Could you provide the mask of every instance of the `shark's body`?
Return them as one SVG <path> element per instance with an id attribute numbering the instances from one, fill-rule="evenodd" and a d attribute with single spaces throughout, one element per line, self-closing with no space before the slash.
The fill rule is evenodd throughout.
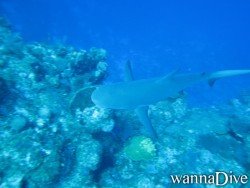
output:
<path id="1" fill-rule="evenodd" d="M 92 101 L 99 107 L 105 108 L 116 109 L 135 109 L 138 116 L 141 122 L 145 128 L 145 134 L 155 140 L 156 135 L 150 121 L 148 117 L 148 106 L 157 102 L 165 100 L 170 97 L 174 97 L 178 95 L 178 93 L 187 87 L 201 81 L 208 81 L 211 86 L 214 82 L 214 81 L 220 78 L 244 74 L 249 74 L 250 70 L 228 70 L 220 71 L 212 73 L 188 74 L 178 74 L 177 71 L 171 73 L 161 78 L 157 78 L 138 80 L 133 80 L 130 64 L 127 64 L 127 68 L 126 70 L 127 76 L 126 82 L 123 82 L 99 86 L 96 87 L 91 96 Z"/>
<path id="2" fill-rule="evenodd" d="M 135 109 L 141 106 L 147 106 L 158 102 L 177 95 L 179 91 L 183 90 L 186 87 L 207 77 L 205 74 L 176 75 L 174 72 L 162 78 L 147 79 L 125 82 L 116 83 L 114 84 L 104 85 L 96 88 L 92 95 L 92 100 L 97 106 L 105 108 L 118 109 Z"/>

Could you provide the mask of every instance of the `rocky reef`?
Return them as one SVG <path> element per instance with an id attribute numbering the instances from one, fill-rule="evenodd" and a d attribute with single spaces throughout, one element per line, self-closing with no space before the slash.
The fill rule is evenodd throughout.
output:
<path id="1" fill-rule="evenodd" d="M 0 187 L 51 187 L 56 185 L 63 187 L 74 187 L 79 184 L 89 187 L 95 184 L 91 179 L 91 172 L 95 170 L 98 166 L 102 150 L 101 144 L 93 138 L 92 132 L 97 131 L 95 123 L 99 124 L 99 130 L 111 131 L 113 124 L 108 112 L 98 112 L 85 109 L 80 117 L 76 110 L 70 105 L 70 101 L 78 90 L 89 85 L 97 84 L 106 76 L 106 50 L 93 48 L 88 51 L 82 50 L 77 50 L 71 47 L 60 45 L 48 45 L 39 43 L 27 44 L 22 41 L 21 37 L 12 32 L 11 28 L 5 20 L 1 18 L 0 23 L 0 110 Z M 109 125 L 104 126 L 103 119 L 107 119 Z M 88 116 L 99 119 L 92 121 Z"/>
<path id="2" fill-rule="evenodd" d="M 101 83 L 107 74 L 106 51 L 102 49 L 92 48 L 88 50 L 77 50 L 70 46 L 36 43 L 26 44 L 20 36 L 13 32 L 9 24 L 1 17 L 0 22 L 0 187 L 120 187 L 162 188 L 171 186 L 170 174 L 207 174 L 219 170 L 228 172 L 232 171 L 236 174 L 249 174 L 250 170 L 250 99 L 250 91 L 245 91 L 238 99 L 234 99 L 223 106 L 215 106 L 207 108 L 192 108 L 187 105 L 185 96 L 174 101 L 164 101 L 150 107 L 150 117 L 159 138 L 156 144 L 141 134 L 141 126 L 133 111 L 114 111 L 98 108 L 91 103 L 90 96 L 93 86 Z"/>

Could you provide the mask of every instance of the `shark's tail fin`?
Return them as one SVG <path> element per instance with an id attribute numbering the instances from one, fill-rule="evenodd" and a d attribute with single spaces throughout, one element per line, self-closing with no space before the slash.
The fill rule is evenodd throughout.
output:
<path id="1" fill-rule="evenodd" d="M 229 70 L 219 71 L 212 73 L 208 76 L 208 82 L 211 87 L 214 85 L 215 81 L 221 78 L 240 75 L 246 74 L 250 74 L 250 70 L 249 69 L 247 70 Z"/>

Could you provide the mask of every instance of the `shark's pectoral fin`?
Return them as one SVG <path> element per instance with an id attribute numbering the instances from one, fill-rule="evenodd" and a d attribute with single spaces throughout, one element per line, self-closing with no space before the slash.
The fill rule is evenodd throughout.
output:
<path id="1" fill-rule="evenodd" d="M 143 130 L 146 136 L 150 137 L 151 139 L 155 140 L 157 139 L 157 135 L 153 127 L 152 126 L 150 118 L 149 120 L 148 111 L 148 106 L 144 106 L 136 108 L 136 110 L 135 110 L 137 115 L 139 119 L 139 120 L 143 126 Z"/>

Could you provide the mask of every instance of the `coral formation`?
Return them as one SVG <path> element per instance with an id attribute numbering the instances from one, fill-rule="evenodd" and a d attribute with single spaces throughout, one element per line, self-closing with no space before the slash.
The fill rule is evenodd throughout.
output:
<path id="1" fill-rule="evenodd" d="M 0 114 L 1 118 L 0 123 L 0 155 L 1 167 L 0 172 L 1 176 L 0 183 L 0 187 L 46 187 L 56 185 L 65 185 L 75 187 L 77 184 L 88 185 L 94 184 L 91 180 L 91 172 L 97 168 L 100 158 L 102 148 L 98 141 L 93 138 L 84 127 L 86 126 L 81 123 L 77 115 L 78 108 L 70 109 L 70 100 L 77 91 L 84 86 L 96 84 L 104 78 L 107 65 L 105 61 L 106 57 L 106 50 L 93 48 L 88 51 L 78 51 L 71 47 L 66 47 L 62 45 L 53 46 L 39 43 L 29 44 L 24 43 L 19 36 L 11 31 L 11 28 L 1 17 L 0 22 L 0 88 Z M 103 111 L 97 114 L 98 109 L 87 112 L 86 108 L 85 115 L 92 115 L 99 124 L 99 130 L 110 131 L 114 123 L 109 118 L 109 112 Z M 91 126 L 96 130 L 92 121 L 85 119 L 90 122 L 87 126 Z M 104 119 L 107 119 L 107 125 L 102 124 Z"/>
<path id="2" fill-rule="evenodd" d="M 147 160 L 153 158 L 156 154 L 156 149 L 154 144 L 152 140 L 151 139 L 144 136 L 136 136 L 132 138 L 129 143 L 124 149 L 125 154 L 131 159 L 137 161 L 143 160 Z"/>
<path id="3" fill-rule="evenodd" d="M 89 100 L 93 85 L 100 84 L 105 77 L 107 67 L 105 50 L 94 48 L 86 51 L 63 45 L 51 45 L 39 43 L 26 44 L 17 34 L 13 33 L 10 26 L 1 17 L 0 22 L 0 161 L 0 187 L 136 187 L 161 188 L 170 186 L 170 174 L 196 173 L 197 174 L 213 172 L 217 170 L 233 171 L 237 174 L 250 173 L 250 141 L 249 137 L 250 129 L 250 111 L 249 92 L 245 91 L 238 99 L 234 99 L 224 106 L 220 106 L 204 108 L 193 108 L 187 105 L 185 96 L 174 101 L 163 101 L 150 108 L 150 117 L 160 139 L 155 143 L 141 134 L 141 126 L 133 111 L 114 111 L 98 108 Z"/>

